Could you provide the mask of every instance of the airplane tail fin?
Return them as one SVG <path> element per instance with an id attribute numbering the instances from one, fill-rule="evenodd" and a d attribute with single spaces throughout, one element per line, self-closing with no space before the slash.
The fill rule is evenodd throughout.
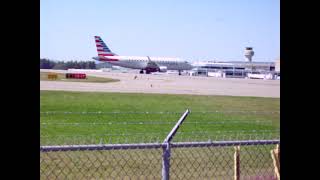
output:
<path id="1" fill-rule="evenodd" d="M 98 55 L 99 56 L 115 56 L 116 54 L 111 51 L 104 42 L 100 36 L 94 36 L 97 49 Z"/>

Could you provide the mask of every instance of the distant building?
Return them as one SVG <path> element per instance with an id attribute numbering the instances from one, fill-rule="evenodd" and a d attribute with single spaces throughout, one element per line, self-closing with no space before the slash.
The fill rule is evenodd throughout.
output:
<path id="1" fill-rule="evenodd" d="M 192 74 L 197 75 L 203 75 L 208 76 L 208 75 L 213 73 L 214 72 L 219 72 L 224 74 L 224 77 L 246 77 L 247 73 L 259 73 L 274 72 L 275 70 L 275 63 L 273 62 L 254 62 L 232 61 L 225 62 L 219 61 L 198 61 L 200 62 L 195 62 L 192 64 L 193 66 Z"/>

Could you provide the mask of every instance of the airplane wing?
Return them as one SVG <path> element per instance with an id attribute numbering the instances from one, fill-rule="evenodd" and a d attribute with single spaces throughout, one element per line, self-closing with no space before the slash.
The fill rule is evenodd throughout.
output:
<path id="1" fill-rule="evenodd" d="M 147 66 L 146 68 L 153 69 L 159 69 L 160 68 L 158 64 L 151 60 L 149 56 L 146 57 L 148 57 L 148 61 Z"/>

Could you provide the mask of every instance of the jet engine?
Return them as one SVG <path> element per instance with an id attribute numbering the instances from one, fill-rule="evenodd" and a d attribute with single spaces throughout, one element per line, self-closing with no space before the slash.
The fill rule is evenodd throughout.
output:
<path id="1" fill-rule="evenodd" d="M 160 66 L 159 68 L 159 72 L 167 72 L 167 67 L 165 66 Z"/>

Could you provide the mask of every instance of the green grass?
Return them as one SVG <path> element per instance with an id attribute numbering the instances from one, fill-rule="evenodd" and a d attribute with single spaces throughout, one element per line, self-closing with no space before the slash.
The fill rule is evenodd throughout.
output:
<path id="1" fill-rule="evenodd" d="M 41 91 L 40 95 L 41 125 L 41 144 L 45 145 L 52 144 L 77 144 L 100 143 L 120 143 L 143 142 L 162 142 L 165 137 L 177 121 L 184 111 L 188 108 L 191 112 L 175 137 L 174 141 L 202 141 L 224 139 L 236 139 L 269 138 L 279 137 L 280 117 L 279 109 L 280 99 L 276 98 L 241 97 L 219 96 L 179 95 L 146 94 L 130 93 L 107 93 L 75 92 L 47 91 Z M 147 113 L 132 113 L 134 112 L 149 112 Z"/>
<path id="2" fill-rule="evenodd" d="M 117 79 L 105 78 L 99 77 L 89 76 L 88 75 L 86 79 L 66 79 L 65 74 L 66 73 L 56 73 L 58 76 L 58 78 L 54 80 L 48 79 L 48 76 L 49 72 L 40 72 L 40 80 L 43 81 L 56 81 L 73 82 L 84 82 L 101 83 L 118 82 L 119 80 Z"/>

